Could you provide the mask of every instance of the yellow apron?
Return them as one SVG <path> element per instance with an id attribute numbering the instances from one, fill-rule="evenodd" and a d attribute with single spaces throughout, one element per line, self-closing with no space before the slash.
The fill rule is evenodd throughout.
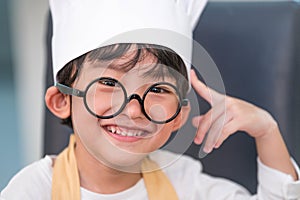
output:
<path id="1" fill-rule="evenodd" d="M 80 183 L 76 160 L 74 152 L 75 140 L 75 136 L 72 134 L 70 138 L 69 146 L 62 152 L 57 157 L 54 165 L 52 181 L 52 200 L 81 200 L 80 187 Z M 152 169 L 159 169 L 157 163 L 147 158 L 142 162 L 142 174 L 147 191 L 149 200 L 178 200 L 176 192 L 169 180 L 167 176 L 160 170 L 153 171 L 149 172 L 143 172 Z"/>

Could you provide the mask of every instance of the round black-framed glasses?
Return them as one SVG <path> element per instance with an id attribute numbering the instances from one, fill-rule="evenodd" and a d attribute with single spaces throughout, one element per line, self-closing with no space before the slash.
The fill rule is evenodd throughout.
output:
<path id="1" fill-rule="evenodd" d="M 56 83 L 55 85 L 62 93 L 83 98 L 85 106 L 89 113 L 98 118 L 103 119 L 110 119 L 120 114 L 131 100 L 135 99 L 139 102 L 143 115 L 150 121 L 159 124 L 167 123 L 175 119 L 180 112 L 182 107 L 188 105 L 188 99 L 182 97 L 176 86 L 168 82 L 157 82 L 147 88 L 142 97 L 135 93 L 128 96 L 125 87 L 116 79 L 109 77 L 99 77 L 88 84 L 88 85 L 84 91 L 69 87 L 60 83 Z M 113 107 L 112 111 L 102 115 L 96 111 L 100 108 L 96 108 L 106 106 Z"/>

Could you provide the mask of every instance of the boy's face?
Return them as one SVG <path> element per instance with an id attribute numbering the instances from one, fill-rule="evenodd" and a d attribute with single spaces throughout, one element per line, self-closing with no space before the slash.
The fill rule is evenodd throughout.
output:
<path id="1" fill-rule="evenodd" d="M 177 130 L 180 126 L 182 122 L 182 112 L 187 112 L 186 109 L 182 109 L 180 114 L 170 122 L 163 124 L 152 123 L 143 113 L 141 103 L 135 98 L 131 99 L 120 113 L 112 118 L 108 119 L 100 119 L 92 115 L 87 109 L 82 99 L 77 97 L 72 97 L 72 121 L 75 134 L 77 134 L 87 150 L 96 158 L 100 161 L 112 167 L 129 166 L 139 162 L 144 157 L 149 153 L 154 151 L 161 147 L 168 139 L 173 131 Z M 79 76 L 71 87 L 84 91 L 91 82 L 100 77 L 109 77 L 114 79 L 124 86 L 128 97 L 133 94 L 139 95 L 142 98 L 149 87 L 158 82 L 166 82 L 176 86 L 176 82 L 175 78 L 168 76 L 160 77 L 146 76 L 147 72 L 154 66 L 156 61 L 153 55 L 148 55 L 130 70 L 124 71 L 121 66 L 132 58 L 132 54 L 129 52 L 121 58 L 110 62 L 102 62 L 98 61 L 92 62 L 84 62 Z M 121 105 L 124 100 L 123 92 L 113 83 L 109 82 L 109 88 L 102 88 L 103 86 L 91 89 L 94 92 L 88 94 L 86 103 L 94 113 L 95 111 L 97 115 L 105 116 L 110 115 L 118 110 L 115 105 Z M 151 98 L 152 93 L 148 94 L 150 101 L 143 104 L 147 113 L 152 117 L 156 117 L 155 114 L 151 115 L 152 106 L 155 113 L 160 113 L 157 118 L 168 118 L 169 113 L 177 109 L 177 99 L 172 97 L 172 91 L 157 91 L 155 87 L 155 92 L 162 93 L 160 97 Z M 156 109 L 152 104 L 155 99 L 165 107 Z M 163 103 L 167 96 L 168 103 Z M 162 87 L 161 89 L 167 89 Z"/>

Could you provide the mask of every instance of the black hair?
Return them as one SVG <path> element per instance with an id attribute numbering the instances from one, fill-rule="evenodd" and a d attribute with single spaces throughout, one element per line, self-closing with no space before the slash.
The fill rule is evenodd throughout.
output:
<path id="1" fill-rule="evenodd" d="M 133 58 L 126 62 L 121 65 L 120 68 L 125 71 L 128 71 L 133 68 L 136 64 L 142 60 L 148 55 L 153 55 L 156 60 L 156 65 L 152 68 L 147 71 L 145 75 L 149 75 L 150 74 L 155 77 L 160 78 L 158 77 L 170 76 L 175 78 L 177 86 L 182 97 L 185 98 L 186 94 L 188 90 L 188 78 L 186 68 L 184 63 L 180 56 L 172 50 L 168 48 L 159 45 L 147 44 L 134 44 L 123 43 L 121 44 L 116 44 L 98 48 L 80 56 L 74 59 L 65 65 L 58 73 L 56 78 L 58 82 L 67 86 L 71 87 L 74 82 L 80 73 L 80 71 L 85 61 L 111 61 L 120 58 L 125 55 L 128 51 L 134 47 L 134 53 Z M 62 123 L 69 126 L 73 129 L 72 123 L 71 116 L 65 119 L 62 119 Z M 158 63 L 167 66 L 168 66 L 167 70 L 161 67 L 158 67 Z M 179 72 L 180 78 L 178 75 Z"/>

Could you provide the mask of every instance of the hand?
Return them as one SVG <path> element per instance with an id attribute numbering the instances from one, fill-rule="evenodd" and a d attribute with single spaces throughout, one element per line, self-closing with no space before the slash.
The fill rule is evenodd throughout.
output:
<path id="1" fill-rule="evenodd" d="M 193 120 L 193 125 L 197 128 L 197 133 L 194 140 L 195 144 L 201 144 L 208 133 L 203 151 L 207 153 L 211 152 L 213 148 L 219 148 L 224 141 L 231 135 L 238 131 L 245 131 L 251 136 L 257 139 L 260 138 L 264 138 L 271 135 L 277 127 L 277 123 L 269 113 L 259 108 L 254 105 L 239 99 L 224 95 L 217 92 L 203 84 L 197 77 L 193 69 L 191 72 L 191 82 L 195 91 L 211 105 L 211 109 L 203 115 L 194 117 Z"/>

